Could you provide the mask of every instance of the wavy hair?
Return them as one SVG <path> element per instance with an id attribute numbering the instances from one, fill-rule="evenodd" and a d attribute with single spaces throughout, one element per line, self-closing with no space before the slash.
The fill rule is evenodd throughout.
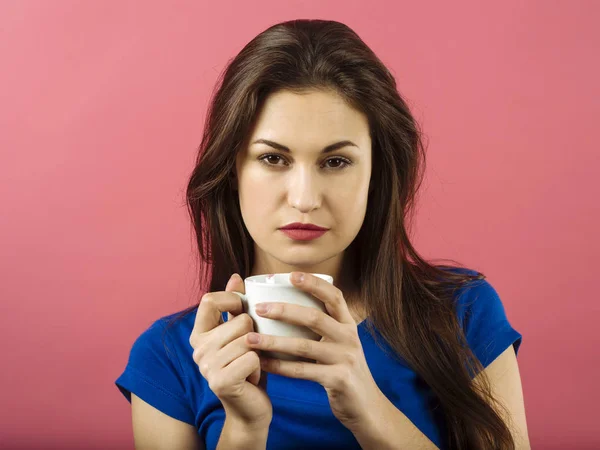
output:
<path id="1" fill-rule="evenodd" d="M 455 449 L 514 449 L 514 443 L 509 429 L 499 412 L 503 406 L 493 398 L 488 380 L 483 376 L 480 383 L 472 383 L 472 375 L 484 369 L 469 348 L 456 313 L 456 291 L 471 281 L 486 278 L 481 272 L 467 273 L 449 265 L 435 265 L 421 257 L 410 242 L 409 233 L 416 199 L 425 168 L 425 153 L 420 129 L 403 98 L 399 94 L 393 75 L 355 32 L 343 23 L 324 20 L 291 20 L 271 26 L 251 40 L 228 64 L 219 79 L 210 103 L 195 166 L 189 179 L 186 194 L 187 207 L 194 228 L 199 255 L 198 279 L 202 292 L 221 291 L 234 271 L 244 278 L 251 274 L 254 257 L 254 242 L 244 224 L 237 195 L 232 185 L 236 154 L 245 144 L 257 112 L 269 94 L 282 89 L 298 93 L 321 89 L 337 93 L 351 106 L 363 112 L 368 118 L 373 151 L 371 184 L 365 218 L 359 233 L 347 249 L 353 258 L 344 258 L 344 271 L 355 280 L 368 317 L 367 328 L 375 338 L 375 327 L 400 359 L 410 366 L 435 394 L 437 408 L 442 412 L 446 432 L 445 447 Z M 198 308 L 197 304 L 175 315 L 167 328 Z"/>

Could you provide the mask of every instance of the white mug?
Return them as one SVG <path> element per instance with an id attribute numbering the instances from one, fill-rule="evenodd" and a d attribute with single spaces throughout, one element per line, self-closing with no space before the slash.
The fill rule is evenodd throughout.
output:
<path id="1" fill-rule="evenodd" d="M 248 277 L 244 281 L 246 294 L 235 292 L 241 298 L 244 311 L 253 319 L 255 332 L 263 334 L 278 336 L 303 338 L 318 341 L 322 337 L 306 327 L 295 325 L 285 322 L 260 316 L 255 311 L 256 304 L 277 302 L 288 303 L 315 308 L 327 313 L 324 303 L 312 295 L 301 290 L 293 285 L 289 279 L 291 273 L 279 273 L 275 274 L 265 274 Z M 275 358 L 294 361 L 310 361 L 304 358 L 278 352 L 264 352 L 265 355 Z M 323 274 L 312 274 L 332 284 L 334 279 L 330 276 Z"/>

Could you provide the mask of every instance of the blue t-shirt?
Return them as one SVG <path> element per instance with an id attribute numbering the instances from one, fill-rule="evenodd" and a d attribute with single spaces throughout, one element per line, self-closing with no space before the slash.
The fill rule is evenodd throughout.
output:
<path id="1" fill-rule="evenodd" d="M 115 384 L 130 402 L 132 392 L 143 400 L 169 416 L 195 426 L 207 449 L 215 449 L 224 423 L 225 415 L 219 400 L 212 392 L 192 357 L 193 349 L 188 341 L 197 315 L 194 310 L 166 332 L 164 344 L 162 338 L 166 323 L 173 315 L 161 318 L 140 335 L 133 345 L 126 368 Z M 332 413 L 325 390 L 321 385 L 313 381 L 294 379 L 274 374 L 268 374 L 267 392 L 273 405 L 273 417 L 268 434 L 267 449 L 361 449 L 352 433 L 339 422 Z M 367 363 L 379 388 L 394 405 L 400 410 L 439 448 L 445 448 L 444 421 L 440 408 L 434 408 L 436 400 L 431 390 L 407 365 L 383 351 L 373 339 L 364 321 L 357 326 Z M 457 291 L 457 313 L 469 345 L 485 368 L 512 344 L 517 353 L 523 336 L 509 324 L 502 303 L 494 288 L 485 280 L 475 280 Z M 388 353 L 392 351 L 382 338 L 378 340 Z M 222 316 L 227 321 L 227 313 Z"/>

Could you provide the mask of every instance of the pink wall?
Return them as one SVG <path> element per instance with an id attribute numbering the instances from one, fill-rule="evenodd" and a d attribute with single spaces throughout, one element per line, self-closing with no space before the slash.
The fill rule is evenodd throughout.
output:
<path id="1" fill-rule="evenodd" d="M 337 19 L 353 27 L 394 71 L 401 92 L 408 97 L 429 138 L 428 176 L 416 229 L 417 244 L 426 256 L 452 258 L 483 271 L 500 293 L 513 325 L 524 334 L 520 360 L 531 439 L 535 449 L 600 448 L 597 420 L 597 346 L 599 342 L 597 276 L 593 267 L 600 249 L 596 232 L 599 228 L 599 160 L 599 2 L 538 1 L 470 2 L 368 2 L 258 2 L 184 2 L 94 2 L 29 0 L 0 2 L 0 203 L 0 274 L 1 386 L 0 447 L 124 448 L 133 446 L 129 405 L 112 383 L 124 368 L 132 342 L 154 319 L 188 306 L 196 289 L 189 223 L 183 205 L 185 184 L 200 139 L 206 105 L 217 76 L 226 63 L 253 36 L 277 21 L 301 17 Z"/>

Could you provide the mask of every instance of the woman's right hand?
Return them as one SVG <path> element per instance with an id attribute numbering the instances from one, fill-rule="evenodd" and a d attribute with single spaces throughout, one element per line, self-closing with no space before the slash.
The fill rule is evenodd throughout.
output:
<path id="1" fill-rule="evenodd" d="M 249 346 L 246 339 L 248 333 L 254 331 L 253 321 L 249 315 L 244 313 L 241 298 L 233 290 L 245 294 L 244 282 L 239 275 L 235 274 L 228 281 L 225 291 L 211 292 L 204 295 L 199 305 L 195 322 L 190 338 L 190 345 L 194 348 L 193 357 L 202 375 L 207 381 L 210 388 L 223 404 L 228 422 L 239 423 L 244 426 L 252 428 L 268 427 L 272 418 L 272 405 L 266 391 L 266 372 L 261 373 L 260 360 L 257 352 Z M 229 312 L 228 321 L 223 323 L 222 312 Z"/>

